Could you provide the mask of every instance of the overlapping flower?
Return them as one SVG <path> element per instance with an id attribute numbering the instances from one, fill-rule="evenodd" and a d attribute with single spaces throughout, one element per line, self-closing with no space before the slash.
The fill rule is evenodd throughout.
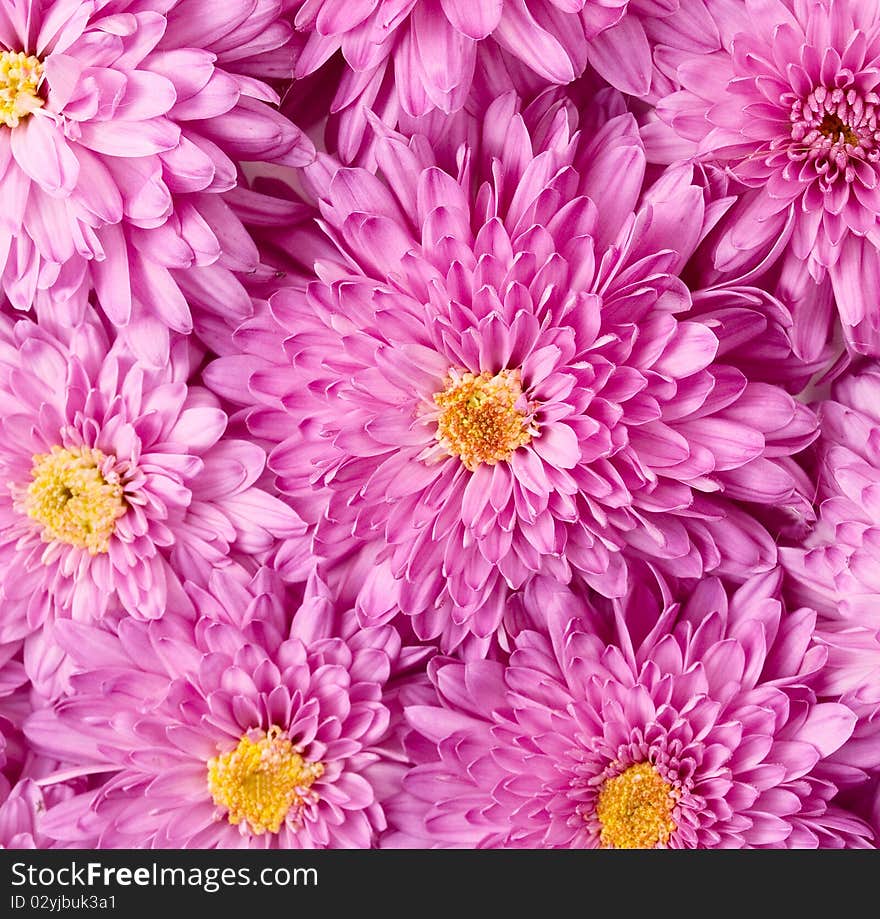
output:
<path id="1" fill-rule="evenodd" d="M 71 324 L 81 319 L 84 296 L 93 285 L 103 309 L 144 359 L 161 362 L 167 354 L 169 332 L 190 333 L 193 308 L 224 311 L 241 318 L 248 304 L 232 272 L 253 270 L 257 262 L 256 250 L 222 194 L 236 186 L 239 160 L 264 160 L 302 166 L 312 155 L 311 145 L 292 124 L 271 107 L 278 94 L 263 80 L 287 73 L 293 62 L 289 28 L 280 18 L 281 0 L 161 3 L 154 9 L 137 2 L 108 3 L 98 0 L 10 0 L 0 13 L 0 186 L 4 204 L 0 230 L 2 288 L 17 309 L 40 307 L 48 291 L 53 315 L 62 308 Z"/>
<path id="2" fill-rule="evenodd" d="M 231 550 L 257 555 L 273 550 L 277 538 L 298 536 L 305 528 L 294 511 L 256 485 L 266 460 L 259 446 L 224 435 L 229 420 L 215 398 L 201 386 L 188 386 L 193 360 L 187 339 L 177 339 L 167 367 L 157 372 L 139 365 L 120 340 L 113 342 L 92 313 L 71 333 L 0 316 L 0 478 L 0 597 L 4 606 L 0 642 L 23 638 L 55 616 L 96 619 L 117 605 L 134 617 L 161 618 L 170 598 L 181 597 L 180 576 L 207 578 L 216 566 L 227 564 Z"/>
<path id="3" fill-rule="evenodd" d="M 829 647 L 829 662 L 824 674 L 828 693 L 847 694 L 863 717 L 872 720 L 880 716 L 880 632 L 878 564 L 880 560 L 880 369 L 874 363 L 836 382 L 832 397 L 817 406 L 824 434 L 809 459 L 817 486 L 818 522 L 800 546 L 783 548 L 781 556 L 793 579 L 792 592 L 820 611 L 817 635 Z"/>
<path id="4" fill-rule="evenodd" d="M 344 622 L 317 583 L 287 625 L 284 603 L 258 575 L 249 588 L 258 611 L 236 605 L 240 594 L 218 578 L 216 595 L 193 591 L 201 618 L 193 624 L 170 614 L 160 622 L 126 621 L 118 628 L 118 642 L 110 642 L 93 626 L 67 623 L 60 639 L 79 665 L 71 697 L 29 719 L 26 730 L 35 748 L 84 764 L 84 770 L 110 775 L 98 789 L 79 793 L 47 811 L 40 830 L 61 843 L 114 848 L 148 845 L 160 848 L 317 847 L 367 848 L 386 827 L 382 803 L 399 783 L 404 768 L 398 754 L 391 708 L 395 675 L 424 655 L 424 651 L 405 649 L 392 626 L 362 631 Z"/>
<path id="5" fill-rule="evenodd" d="M 728 24 L 728 39 L 723 48 L 709 55 L 680 55 L 676 75 L 682 89 L 660 101 L 656 112 L 684 137 L 695 142 L 695 157 L 725 163 L 746 189 L 737 205 L 737 217 L 715 253 L 718 264 L 735 263 L 747 252 L 787 239 L 788 284 L 798 307 L 794 314 L 801 328 L 799 336 L 806 355 L 821 343 L 828 326 L 831 297 L 822 292 L 822 282 L 829 278 L 848 342 L 858 353 L 877 354 L 880 347 L 880 317 L 873 291 L 880 277 L 878 254 L 880 130 L 876 108 L 880 103 L 880 7 L 861 2 L 776 0 L 744 3 L 743 16 Z"/>
<path id="6" fill-rule="evenodd" d="M 826 652 L 810 640 L 816 614 L 805 609 L 786 615 L 776 595 L 780 571 L 757 576 L 729 595 L 715 578 L 705 579 L 681 601 L 665 584 L 639 583 L 622 602 L 596 605 L 578 592 L 537 581 L 524 592 L 522 617 L 540 626 L 519 632 L 509 661 L 437 661 L 429 671 L 438 694 L 433 705 L 412 705 L 405 710 L 415 736 L 410 745 L 415 763 L 393 812 L 397 831 L 388 841 L 415 846 L 625 848 L 859 847 L 871 836 L 868 828 L 833 804 L 838 789 L 823 771 L 823 761 L 841 748 L 852 733 L 856 716 L 843 704 L 818 702 L 809 685 L 824 665 Z"/>
<path id="7" fill-rule="evenodd" d="M 863 0 L 0 0 L 0 846 L 15 848 L 876 848 L 880 842 L 880 270 L 878 216 L 880 11 Z"/>

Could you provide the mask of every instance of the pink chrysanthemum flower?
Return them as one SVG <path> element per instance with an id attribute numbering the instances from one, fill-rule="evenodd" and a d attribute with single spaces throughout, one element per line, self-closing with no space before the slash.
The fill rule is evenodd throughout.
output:
<path id="1" fill-rule="evenodd" d="M 70 698 L 31 716 L 25 729 L 33 746 L 69 762 L 73 771 L 109 774 L 100 789 L 74 797 L 48 812 L 40 829 L 62 843 L 94 847 L 231 848 L 369 848 L 386 825 L 382 802 L 399 788 L 404 768 L 391 709 L 401 671 L 425 657 L 422 649 L 406 649 L 392 626 L 360 630 L 351 615 L 338 615 L 320 584 L 313 584 L 288 629 L 270 615 L 236 628 L 238 596 L 214 597 L 195 625 L 170 614 L 152 624 L 130 619 L 119 624 L 118 641 L 108 641 L 93 627 L 67 621 L 58 625 L 65 645 L 79 666 Z M 220 619 L 210 606 L 222 608 Z"/>
<path id="2" fill-rule="evenodd" d="M 401 117 L 418 117 L 434 110 L 450 114 L 465 105 L 473 84 L 498 67 L 513 72 L 517 90 L 525 84 L 570 83 L 589 65 L 614 86 L 627 93 L 646 97 L 656 79 L 652 57 L 653 46 L 666 44 L 700 54 L 718 47 L 718 31 L 702 0 L 420 0 L 366 0 L 346 3 L 335 0 L 286 0 L 294 27 L 306 37 L 294 74 L 301 79 L 318 71 L 323 84 L 334 78 L 333 64 L 324 66 L 339 51 L 345 62 L 333 85 L 338 87 L 330 105 L 331 113 L 341 113 L 335 130 L 341 157 L 349 163 L 359 155 L 364 139 L 370 140 L 364 109 L 373 110 L 393 127 Z M 298 84 L 294 84 L 295 107 L 300 107 Z"/>
<path id="3" fill-rule="evenodd" d="M 659 102 L 658 115 L 682 136 L 695 142 L 694 155 L 726 164 L 747 189 L 715 254 L 719 266 L 740 261 L 745 254 L 788 238 L 787 283 L 800 308 L 793 311 L 804 353 L 816 354 L 815 328 L 825 328 L 822 317 L 833 309 L 833 299 L 818 286 L 828 275 L 849 345 L 860 353 L 880 353 L 880 313 L 875 296 L 880 277 L 880 99 L 880 6 L 871 2 L 748 0 L 726 36 L 724 49 L 680 60 L 677 73 L 682 89 Z"/>
<path id="4" fill-rule="evenodd" d="M 138 365 L 120 341 L 112 343 L 93 316 L 74 331 L 54 333 L 25 319 L 16 323 L 0 317 L 0 642 L 21 637 L 42 625 L 53 610 L 80 618 L 99 617 L 116 603 L 133 616 L 161 617 L 168 597 L 180 594 L 180 576 L 193 577 L 225 562 L 232 548 L 245 553 L 264 553 L 274 547 L 276 538 L 291 538 L 304 531 L 302 523 L 288 507 L 255 485 L 264 468 L 265 455 L 259 446 L 224 435 L 228 419 L 215 397 L 200 386 L 186 384 L 193 369 L 186 339 L 175 342 L 166 368 L 151 372 Z"/>
<path id="5" fill-rule="evenodd" d="M 470 632 L 486 640 L 500 624 L 505 584 L 517 589 L 539 571 L 567 581 L 576 570 L 608 597 L 622 593 L 626 583 L 625 553 L 653 558 L 683 577 L 713 570 L 743 577 L 776 564 L 770 535 L 734 501 L 800 505 L 799 478 L 788 456 L 814 439 L 815 417 L 771 380 L 791 381 L 785 312 L 750 288 L 690 292 L 679 275 L 717 213 L 687 169 L 670 172 L 640 202 L 644 157 L 634 120 L 624 112 L 604 121 L 596 109 L 581 123 L 566 105 L 541 98 L 522 116 L 509 95 L 489 109 L 480 145 L 460 151 L 461 170 L 439 168 L 425 139 L 383 135 L 376 151 L 386 180 L 323 160 L 312 170 L 325 223 L 344 258 L 320 259 L 309 290 L 281 289 L 271 299 L 271 311 L 241 326 L 234 339 L 243 353 L 219 359 L 205 371 L 208 385 L 238 403 L 256 405 L 248 421 L 253 436 L 277 443 L 269 464 L 299 514 L 316 526 L 316 553 L 335 558 L 359 543 L 381 547 L 377 565 L 364 586 L 358 607 L 368 621 L 380 621 L 398 608 L 417 617 L 417 634 L 457 646 Z M 302 247 L 316 248 L 304 232 Z"/>
<path id="6" fill-rule="evenodd" d="M 402 795 L 389 805 L 390 845 L 490 847 L 651 848 L 814 848 L 867 847 L 871 830 L 835 803 L 837 789 L 824 761 L 841 748 L 853 730 L 855 715 L 843 704 L 818 702 L 809 684 L 825 661 L 825 650 L 811 641 L 815 614 L 806 610 L 784 613 L 777 595 L 779 571 L 758 576 L 730 594 L 712 577 L 692 586 L 682 604 L 663 587 L 642 583 L 623 601 L 595 605 L 582 595 L 548 582 L 535 582 L 524 595 L 525 619 L 546 624 L 546 632 L 529 626 L 519 633 L 509 662 L 440 660 L 428 668 L 440 698 L 434 704 L 409 706 L 405 713 L 414 731 L 407 744 L 417 765 L 407 774 Z"/>
<path id="7" fill-rule="evenodd" d="M 825 693 L 838 695 L 850 694 L 873 707 L 865 710 L 878 720 L 873 731 L 880 731 L 880 367 L 872 364 L 837 381 L 831 397 L 818 405 L 822 434 L 810 456 L 810 470 L 817 488 L 818 522 L 800 546 L 779 551 L 786 568 L 797 584 L 796 596 L 820 611 L 817 634 L 829 649 L 829 663 L 825 670 Z"/>
<path id="8" fill-rule="evenodd" d="M 238 160 L 266 160 L 300 166 L 314 155 L 309 141 L 270 104 L 279 101 L 276 92 L 260 78 L 277 78 L 291 69 L 290 27 L 280 20 L 281 0 L 213 2 L 209 0 L 176 0 L 154 4 L 123 0 L 10 0 L 0 12 L 0 195 L 4 203 L 0 226 L 0 280 L 14 307 L 30 309 L 38 292 L 49 291 L 51 311 L 66 310 L 72 323 L 81 318 L 83 290 L 94 284 L 106 315 L 126 333 L 137 352 L 160 364 L 167 355 L 169 330 L 186 334 L 193 327 L 189 303 L 209 311 L 233 309 L 242 297 L 232 272 L 252 270 L 257 264 L 256 250 L 220 193 L 236 186 Z"/>

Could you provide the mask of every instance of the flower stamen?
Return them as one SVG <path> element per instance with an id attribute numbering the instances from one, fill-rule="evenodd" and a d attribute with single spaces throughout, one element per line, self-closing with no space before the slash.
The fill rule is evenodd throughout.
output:
<path id="1" fill-rule="evenodd" d="M 820 174 L 823 188 L 827 190 L 840 176 L 849 183 L 855 179 L 855 165 L 860 161 L 875 163 L 880 161 L 880 130 L 877 107 L 880 102 L 880 96 L 872 92 L 862 94 L 853 89 L 829 88 L 820 85 L 804 99 L 796 99 L 790 104 L 791 140 L 795 142 L 789 146 L 788 157 L 796 162 L 813 161 Z"/>
<path id="2" fill-rule="evenodd" d="M 600 844 L 603 848 L 628 849 L 650 849 L 665 845 L 676 828 L 672 814 L 677 798 L 673 786 L 663 779 L 652 764 L 643 762 L 629 767 L 623 772 L 606 780 L 600 791 L 595 812 L 601 825 Z"/>
<path id="3" fill-rule="evenodd" d="M 81 549 L 87 549 L 92 556 L 109 551 L 109 541 L 115 530 L 116 522 L 127 510 L 122 484 L 116 471 L 105 471 L 110 464 L 107 457 L 99 450 L 85 446 L 69 448 L 53 446 L 50 453 L 34 455 L 31 482 L 24 496 L 21 509 L 32 519 L 42 524 L 44 541 L 56 540 Z"/>
<path id="4" fill-rule="evenodd" d="M 501 461 L 509 461 L 515 450 L 529 443 L 535 431 L 532 426 L 533 407 L 523 394 L 519 370 L 502 370 L 496 374 L 485 371 L 477 375 L 470 372 L 451 371 L 444 391 L 434 394 L 433 399 L 440 410 L 437 420 L 437 442 L 451 455 L 458 456 L 466 468 L 473 471 L 481 464 L 493 465 Z"/>
<path id="5" fill-rule="evenodd" d="M 826 113 L 823 117 L 818 129 L 823 136 L 830 138 L 833 142 L 837 141 L 841 141 L 854 147 L 859 143 L 858 137 L 850 126 L 845 123 L 836 113 Z"/>
<path id="6" fill-rule="evenodd" d="M 43 74 L 43 64 L 38 58 L 28 55 L 23 52 L 0 51 L 0 122 L 11 128 L 17 127 L 22 119 L 44 105 L 44 101 L 37 93 Z"/>
<path id="7" fill-rule="evenodd" d="M 306 762 L 279 727 L 273 725 L 268 732 L 252 731 L 244 735 L 235 749 L 208 761 L 207 783 L 215 804 L 225 810 L 228 822 L 233 825 L 244 823 L 252 835 L 261 835 L 266 832 L 277 833 L 292 811 L 294 822 L 298 822 L 300 812 L 306 803 L 317 801 L 317 794 L 309 789 L 324 772 L 323 763 Z"/>

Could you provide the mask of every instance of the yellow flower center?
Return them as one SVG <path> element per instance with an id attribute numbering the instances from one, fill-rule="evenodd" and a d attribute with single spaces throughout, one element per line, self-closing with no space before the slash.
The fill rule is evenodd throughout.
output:
<path id="1" fill-rule="evenodd" d="M 27 55 L 23 52 L 0 51 L 0 122 L 11 128 L 17 127 L 21 119 L 45 104 L 37 91 L 43 72 L 43 64 L 37 57 Z"/>
<path id="2" fill-rule="evenodd" d="M 672 786 L 664 780 L 650 763 L 644 762 L 629 767 L 622 773 L 605 781 L 599 794 L 596 812 L 601 825 L 600 843 L 603 848 L 628 849 L 649 849 L 665 845 L 677 827 L 671 815 L 676 803 L 676 795 Z"/>
<path id="3" fill-rule="evenodd" d="M 108 552 L 110 538 L 115 530 L 116 522 L 127 510 L 122 484 L 115 472 L 105 477 L 101 469 L 107 458 L 101 451 L 90 447 L 65 448 L 54 446 L 49 454 L 35 454 L 31 482 L 24 497 L 23 508 L 27 516 L 41 524 L 45 541 L 57 540 L 88 551 L 92 555 Z"/>
<path id="4" fill-rule="evenodd" d="M 516 449 L 529 443 L 533 434 L 531 423 L 532 406 L 524 399 L 519 371 L 503 370 L 494 375 L 487 371 L 475 375 L 470 372 L 451 372 L 445 391 L 434 394 L 434 401 L 440 410 L 437 421 L 437 441 L 451 455 L 459 456 L 465 467 L 472 471 L 483 463 L 493 465 L 500 461 L 508 461 Z"/>
<path id="5" fill-rule="evenodd" d="M 252 834 L 278 833 L 292 808 L 296 813 L 306 802 L 317 800 L 317 794 L 308 789 L 324 772 L 324 764 L 306 762 L 280 728 L 272 726 L 268 732 L 252 731 L 243 736 L 236 749 L 209 760 L 207 783 L 215 804 L 226 810 L 229 823 L 235 826 L 244 821 Z"/>

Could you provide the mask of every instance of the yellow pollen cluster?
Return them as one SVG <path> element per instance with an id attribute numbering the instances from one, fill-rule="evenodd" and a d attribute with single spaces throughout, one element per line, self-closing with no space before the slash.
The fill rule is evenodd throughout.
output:
<path id="1" fill-rule="evenodd" d="M 0 51 L 0 122 L 11 128 L 17 127 L 22 117 L 29 115 L 44 104 L 37 91 L 43 72 L 43 65 L 37 57 L 27 55 L 23 52 Z"/>
<path id="2" fill-rule="evenodd" d="M 308 789 L 324 772 L 324 764 L 306 762 L 278 726 L 272 726 L 268 732 L 251 732 L 243 736 L 235 749 L 208 761 L 208 787 L 217 806 L 226 809 L 228 822 L 233 825 L 245 822 L 250 832 L 255 835 L 278 832 L 292 808 L 298 808 L 307 801 L 316 800 L 317 795 Z"/>
<path id="3" fill-rule="evenodd" d="M 603 848 L 628 849 L 649 849 L 666 844 L 676 826 L 671 814 L 676 802 L 676 797 L 672 786 L 664 780 L 650 763 L 644 762 L 630 767 L 620 774 L 605 781 L 598 797 L 596 813 L 601 825 L 600 843 Z"/>
<path id="4" fill-rule="evenodd" d="M 55 445 L 49 454 L 35 454 L 31 482 L 24 498 L 23 507 L 28 516 L 42 525 L 44 541 L 57 540 L 88 551 L 92 555 L 108 552 L 110 538 L 115 531 L 116 521 L 127 511 L 122 485 L 115 473 L 106 479 L 100 470 L 107 457 L 99 450 L 87 447 L 64 448 Z"/>
<path id="5" fill-rule="evenodd" d="M 493 465 L 500 461 L 508 461 L 516 449 L 529 443 L 532 436 L 529 413 L 516 406 L 523 396 L 519 371 L 503 370 L 494 375 L 486 370 L 478 375 L 468 372 L 451 374 L 445 391 L 434 394 L 434 401 L 440 410 L 437 421 L 437 441 L 452 455 L 457 455 L 467 469 L 473 471 L 482 463 Z"/>

